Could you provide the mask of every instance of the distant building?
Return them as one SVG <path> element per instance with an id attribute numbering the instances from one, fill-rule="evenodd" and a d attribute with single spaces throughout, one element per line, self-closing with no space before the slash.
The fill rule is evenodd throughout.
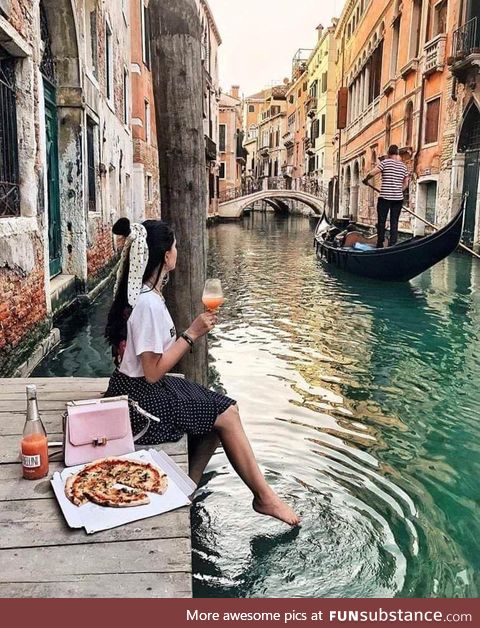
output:
<path id="1" fill-rule="evenodd" d="M 286 114 L 287 110 L 286 96 L 288 89 L 288 78 L 284 85 L 277 85 L 265 90 L 265 95 L 259 113 L 257 146 L 258 164 L 258 179 L 264 179 L 280 177 L 282 166 L 287 163 L 287 152 L 282 139 L 286 132 L 287 126 Z"/>
<path id="2" fill-rule="evenodd" d="M 238 86 L 232 86 L 231 90 L 229 94 L 221 94 L 219 106 L 219 142 L 218 146 L 220 167 L 219 172 L 219 176 L 220 196 L 227 190 L 240 187 L 242 183 L 242 176 L 244 173 L 246 165 L 246 151 L 243 145 L 242 114 L 242 103 L 240 98 Z"/>
<path id="3" fill-rule="evenodd" d="M 311 50 L 301 50 L 295 55 L 292 66 L 292 80 L 286 93 L 287 109 L 286 114 L 287 120 L 286 129 L 282 141 L 287 153 L 286 162 L 282 167 L 282 173 L 286 180 L 287 188 L 297 188 L 305 175 L 305 149 L 304 144 L 306 133 L 306 118 L 305 105 L 308 92 L 308 80 L 307 63 Z"/>
<path id="4" fill-rule="evenodd" d="M 335 24 L 326 29 L 321 26 L 317 27 L 318 37 L 318 42 L 308 61 L 308 96 L 306 104 L 307 125 L 306 151 L 308 156 L 307 163 L 307 174 L 315 179 L 319 187 L 327 189 L 333 177 L 333 140 L 335 133 L 336 80 L 335 73 L 336 49 Z"/>

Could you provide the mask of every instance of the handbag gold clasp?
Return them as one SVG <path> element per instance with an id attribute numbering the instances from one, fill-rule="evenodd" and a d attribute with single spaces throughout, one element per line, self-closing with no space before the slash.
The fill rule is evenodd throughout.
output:
<path id="1" fill-rule="evenodd" d="M 93 439 L 92 444 L 94 447 L 105 446 L 107 445 L 107 439 L 106 437 L 102 437 L 102 438 Z"/>

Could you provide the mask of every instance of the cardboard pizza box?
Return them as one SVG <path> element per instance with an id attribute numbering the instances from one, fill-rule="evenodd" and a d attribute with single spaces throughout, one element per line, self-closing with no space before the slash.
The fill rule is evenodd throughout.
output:
<path id="1" fill-rule="evenodd" d="M 189 497 L 196 489 L 196 485 L 165 452 L 152 449 L 138 451 L 118 458 L 137 460 L 150 463 L 159 466 L 168 476 L 168 488 L 164 495 L 149 493 L 150 504 L 126 508 L 113 508 L 99 506 L 90 502 L 79 507 L 70 502 L 65 494 L 65 484 L 68 477 L 82 469 L 86 465 L 81 465 L 64 469 L 61 473 L 57 472 L 53 475 L 51 482 L 55 494 L 68 525 L 72 528 L 84 528 L 88 534 L 117 527 L 135 521 L 158 515 L 191 504 Z"/>

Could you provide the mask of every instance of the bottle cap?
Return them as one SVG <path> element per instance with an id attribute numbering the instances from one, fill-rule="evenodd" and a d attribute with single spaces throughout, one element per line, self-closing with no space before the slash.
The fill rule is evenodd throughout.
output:
<path id="1" fill-rule="evenodd" d="M 35 399 L 37 396 L 37 392 L 36 385 L 27 385 L 26 387 L 27 399 Z"/>

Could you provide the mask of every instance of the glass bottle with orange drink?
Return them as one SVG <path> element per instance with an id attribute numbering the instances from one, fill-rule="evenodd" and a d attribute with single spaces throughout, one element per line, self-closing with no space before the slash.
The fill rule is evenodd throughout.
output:
<path id="1" fill-rule="evenodd" d="M 38 412 L 36 385 L 29 385 L 26 387 L 27 399 L 27 411 L 26 420 L 21 443 L 21 452 L 23 475 L 24 478 L 34 480 L 45 477 L 48 473 L 49 468 L 48 453 L 48 442 L 46 432 Z"/>

